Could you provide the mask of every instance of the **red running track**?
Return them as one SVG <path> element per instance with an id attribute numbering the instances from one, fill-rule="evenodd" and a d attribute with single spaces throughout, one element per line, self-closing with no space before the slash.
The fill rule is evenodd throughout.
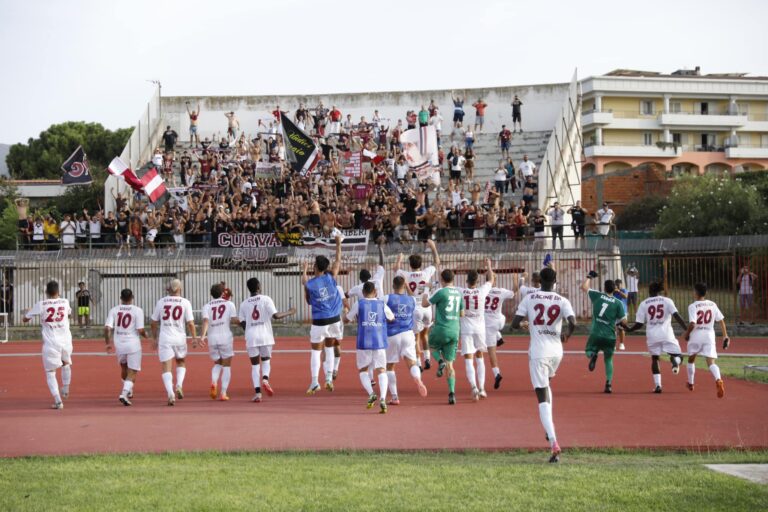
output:
<path id="1" fill-rule="evenodd" d="M 49 410 L 51 400 L 44 379 L 38 343 L 18 342 L 0 345 L 0 456 L 71 454 L 107 452 L 154 452 L 183 450 L 392 449 L 403 450 L 547 448 L 528 374 L 526 354 L 502 353 L 500 363 L 504 379 L 500 390 L 493 391 L 488 370 L 488 400 L 472 403 L 462 361 L 457 366 L 457 405 L 448 407 L 446 381 L 435 377 L 434 368 L 424 376 L 430 393 L 426 400 L 419 397 L 403 366 L 398 371 L 401 406 L 391 406 L 387 416 L 365 408 L 366 397 L 355 374 L 353 353 L 344 353 L 336 392 L 304 397 L 310 377 L 306 340 L 280 339 L 273 360 L 272 381 L 276 394 L 259 404 L 251 403 L 250 365 L 245 354 L 236 354 L 229 402 L 213 401 L 207 397 L 211 362 L 203 350 L 189 357 L 184 398 L 174 407 L 166 407 L 156 354 L 145 353 L 133 407 L 123 407 L 117 399 L 121 385 L 115 356 L 102 356 L 103 342 L 76 340 L 71 395 L 62 411 Z M 677 448 L 768 447 L 768 386 L 732 379 L 726 381 L 726 398 L 717 400 L 711 374 L 698 370 L 694 393 L 685 388 L 685 369 L 674 377 L 667 362 L 662 368 L 664 392 L 660 395 L 651 394 L 650 360 L 646 355 L 617 353 L 613 395 L 602 394 L 604 379 L 602 361 L 592 375 L 583 354 L 567 353 L 553 383 L 555 424 L 562 447 L 666 447 Z M 735 339 L 731 352 L 768 353 L 768 339 Z M 525 339 L 509 338 L 504 350 L 525 350 Z M 628 351 L 645 349 L 643 338 L 629 338 Z M 566 350 L 581 350 L 584 338 L 571 340 Z M 242 350 L 242 339 L 236 341 L 236 348 Z M 351 348 L 353 340 L 347 339 L 344 346 Z"/>

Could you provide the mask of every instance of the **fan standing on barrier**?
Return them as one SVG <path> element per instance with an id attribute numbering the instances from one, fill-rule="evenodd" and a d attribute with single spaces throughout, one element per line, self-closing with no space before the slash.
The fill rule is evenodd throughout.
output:
<path id="1" fill-rule="evenodd" d="M 123 384 L 119 400 L 124 406 L 132 406 L 133 390 L 137 375 L 141 369 L 142 349 L 140 337 L 149 338 L 144 326 L 144 310 L 132 304 L 134 298 L 132 290 L 126 288 L 121 291 L 120 298 L 120 304 L 109 311 L 105 324 L 105 340 L 107 353 L 115 352 L 121 368 L 121 377 Z"/>

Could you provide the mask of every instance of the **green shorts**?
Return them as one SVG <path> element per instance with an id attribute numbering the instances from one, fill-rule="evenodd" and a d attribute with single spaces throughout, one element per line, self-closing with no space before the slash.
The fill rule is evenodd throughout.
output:
<path id="1" fill-rule="evenodd" d="M 596 354 L 602 350 L 606 355 L 611 355 L 614 353 L 616 346 L 616 339 L 610 339 L 602 337 L 590 335 L 587 341 L 585 352 L 588 354 L 591 353 Z"/>
<path id="2" fill-rule="evenodd" d="M 78 307 L 77 310 L 77 315 L 80 316 L 89 316 L 90 310 L 91 309 L 87 306 L 83 307 Z"/>
<path id="3" fill-rule="evenodd" d="M 430 334 L 428 339 L 429 347 L 435 359 L 441 359 L 450 362 L 455 362 L 458 344 L 458 336 L 447 336 L 438 332 L 437 335 L 433 330 Z"/>

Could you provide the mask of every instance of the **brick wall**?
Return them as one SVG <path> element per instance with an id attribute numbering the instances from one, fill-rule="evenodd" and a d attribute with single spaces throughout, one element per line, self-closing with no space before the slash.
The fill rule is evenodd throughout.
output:
<path id="1" fill-rule="evenodd" d="M 649 169 L 629 169 L 613 173 L 587 177 L 582 181 L 582 205 L 589 211 L 593 213 L 600 208 L 603 201 L 608 201 L 615 212 L 619 214 L 627 204 L 651 195 L 668 195 L 674 182 L 666 179 L 665 170 L 658 168 Z"/>

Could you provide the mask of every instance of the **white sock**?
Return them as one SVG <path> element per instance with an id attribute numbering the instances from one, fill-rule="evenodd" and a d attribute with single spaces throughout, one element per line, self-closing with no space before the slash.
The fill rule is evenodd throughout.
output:
<path id="1" fill-rule="evenodd" d="M 61 372 L 62 386 L 67 387 L 70 385 L 72 372 L 71 365 L 65 365 L 61 367 Z"/>
<path id="2" fill-rule="evenodd" d="M 339 355 L 340 356 L 335 356 L 334 361 L 334 371 L 338 371 L 340 364 L 341 360 L 341 356 Z"/>
<path id="3" fill-rule="evenodd" d="M 477 358 L 476 361 L 477 381 L 479 390 L 484 390 L 485 382 L 485 366 L 483 358 Z"/>
<path id="4" fill-rule="evenodd" d="M 713 376 L 715 380 L 720 380 L 721 378 L 720 370 L 718 366 L 714 363 L 708 367 Z"/>
<path id="5" fill-rule="evenodd" d="M 176 380 L 177 380 L 176 384 L 177 388 L 182 388 L 186 372 L 186 368 L 178 366 L 176 369 Z"/>
<path id="6" fill-rule="evenodd" d="M 260 379 L 261 381 L 260 375 L 261 369 L 259 364 L 254 364 L 256 365 L 252 365 L 251 371 L 252 381 L 254 388 L 259 388 L 260 386 Z"/>
<path id="7" fill-rule="evenodd" d="M 54 399 L 55 403 L 60 403 L 61 401 L 56 373 L 55 371 L 46 372 L 46 381 L 50 392 Z"/>
<path id="8" fill-rule="evenodd" d="M 388 379 L 389 392 L 392 397 L 398 397 L 397 384 L 397 379 L 396 374 L 394 370 L 386 372 Z"/>
<path id="9" fill-rule="evenodd" d="M 324 370 L 326 383 L 332 381 L 332 377 L 335 360 L 334 350 L 333 347 L 325 347 L 325 355 Z"/>
<path id="10" fill-rule="evenodd" d="M 211 378 L 211 382 L 214 386 L 215 385 L 217 384 L 221 374 L 222 370 L 223 367 L 219 364 L 215 364 L 212 369 Z"/>
<path id="11" fill-rule="evenodd" d="M 123 382 L 123 386 L 122 391 L 120 396 L 127 397 L 131 392 L 133 388 L 134 383 L 127 379 Z"/>
<path id="12" fill-rule="evenodd" d="M 653 374 L 653 379 L 655 387 L 656 386 L 661 386 L 661 374 Z"/>
<path id="13" fill-rule="evenodd" d="M 162 372 L 162 378 L 164 386 L 168 396 L 173 396 L 173 379 L 172 374 L 169 370 L 168 372 Z"/>
<path id="14" fill-rule="evenodd" d="M 359 372 L 359 378 L 362 385 L 366 392 L 369 396 L 373 394 L 373 389 L 371 383 L 370 377 L 368 375 L 367 371 L 364 370 Z"/>
<path id="15" fill-rule="evenodd" d="M 228 367 L 223 367 L 222 373 L 222 377 L 221 394 L 226 394 L 229 385 L 231 380 L 231 367 L 227 366 Z"/>
<path id="16" fill-rule="evenodd" d="M 465 364 L 467 379 L 469 382 L 472 389 L 475 389 L 477 386 L 476 379 L 476 375 L 475 368 L 473 363 L 473 359 L 465 359 Z"/>
<path id="17" fill-rule="evenodd" d="M 311 384 L 313 387 L 318 385 L 318 380 L 319 372 L 321 364 L 321 354 L 320 350 L 316 350 L 312 349 L 311 352 Z"/>
<path id="18" fill-rule="evenodd" d="M 374 370 L 373 365 L 370 365 L 368 368 L 368 375 L 370 380 L 373 381 L 374 381 Z"/>
<path id="19" fill-rule="evenodd" d="M 501 373 L 498 367 L 492 367 L 492 371 L 494 376 L 494 378 Z"/>
<path id="20" fill-rule="evenodd" d="M 409 370 L 412 377 L 415 381 L 421 381 L 421 373 L 419 369 L 418 365 L 412 365 Z"/>
<path id="21" fill-rule="evenodd" d="M 385 371 L 378 374 L 378 382 L 380 393 L 379 399 L 383 402 L 385 402 L 388 386 L 388 376 L 386 371 Z"/>
<path id="22" fill-rule="evenodd" d="M 430 354 L 429 349 L 428 349 L 423 352 L 424 356 L 424 360 L 426 361 L 430 360 Z"/>
<path id="23" fill-rule="evenodd" d="M 551 444 L 556 441 L 556 437 L 552 414 L 552 405 L 547 402 L 539 403 L 539 410 L 540 420 L 543 427 L 549 438 Z"/>
<path id="24" fill-rule="evenodd" d="M 268 360 L 263 360 L 261 361 L 262 369 L 262 378 L 264 379 L 268 379 L 270 375 L 271 369 L 271 359 L 266 359 Z"/>
<path id="25" fill-rule="evenodd" d="M 687 366 L 688 379 L 688 383 L 693 384 L 694 384 L 695 370 L 695 364 L 693 363 L 688 363 Z"/>

